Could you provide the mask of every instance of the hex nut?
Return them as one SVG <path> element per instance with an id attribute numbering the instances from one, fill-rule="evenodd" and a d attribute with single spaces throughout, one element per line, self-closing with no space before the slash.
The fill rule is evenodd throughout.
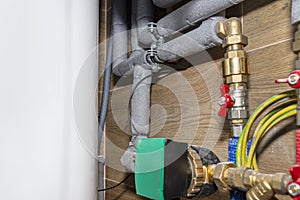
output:
<path id="1" fill-rule="evenodd" d="M 236 44 L 241 44 L 245 46 L 248 44 L 248 38 L 246 36 L 242 35 L 232 35 L 234 36 L 229 36 L 224 39 L 223 42 L 222 46 L 224 47 L 228 47 L 226 46 Z"/>
<path id="2" fill-rule="evenodd" d="M 247 75 L 239 74 L 238 75 L 234 75 L 228 76 L 226 78 L 226 82 L 227 84 L 236 83 L 247 83 L 248 81 L 248 77 Z"/>
<path id="3" fill-rule="evenodd" d="M 246 110 L 237 110 L 231 109 L 229 113 L 231 115 L 227 117 L 231 119 L 247 119 L 248 117 L 248 111 Z"/>
<path id="4" fill-rule="evenodd" d="M 218 188 L 218 189 L 223 190 L 231 189 L 230 188 L 228 184 L 228 177 L 226 177 L 226 173 L 229 168 L 235 168 L 235 165 L 231 162 L 225 162 L 217 164 L 215 168 L 213 177 L 214 181 L 214 182 Z"/>

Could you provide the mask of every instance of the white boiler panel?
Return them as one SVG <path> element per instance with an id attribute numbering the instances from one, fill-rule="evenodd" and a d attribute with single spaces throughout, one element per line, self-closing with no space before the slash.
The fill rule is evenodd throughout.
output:
<path id="1" fill-rule="evenodd" d="M 99 9 L 98 0 L 2 0 L 0 7 L 0 160 L 0 200 L 95 200 L 97 193 L 97 171 L 96 152 L 97 130 L 97 94 L 96 90 L 98 81 L 97 52 Z"/>

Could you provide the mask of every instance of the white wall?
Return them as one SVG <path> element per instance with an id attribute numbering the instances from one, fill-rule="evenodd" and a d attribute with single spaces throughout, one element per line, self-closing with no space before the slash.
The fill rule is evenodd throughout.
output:
<path id="1" fill-rule="evenodd" d="M 0 200 L 96 200 L 97 175 L 96 164 L 96 148 L 97 128 L 96 111 L 97 99 L 95 93 L 98 79 L 97 74 L 97 51 L 91 53 L 97 45 L 98 33 L 98 0 L 2 0 L 0 7 L 0 144 Z"/>

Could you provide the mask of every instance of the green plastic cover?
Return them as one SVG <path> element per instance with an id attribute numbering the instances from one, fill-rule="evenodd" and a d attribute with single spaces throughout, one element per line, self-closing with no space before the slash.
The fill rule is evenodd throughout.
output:
<path id="1" fill-rule="evenodd" d="M 164 200 L 164 149 L 166 142 L 166 138 L 143 138 L 138 141 L 136 152 L 135 171 L 135 180 L 136 192 L 137 194 L 151 199 L 160 200 Z"/>

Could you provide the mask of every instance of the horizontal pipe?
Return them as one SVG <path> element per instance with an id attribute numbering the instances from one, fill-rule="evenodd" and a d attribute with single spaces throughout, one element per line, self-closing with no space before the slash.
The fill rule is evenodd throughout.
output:
<path id="1" fill-rule="evenodd" d="M 197 53 L 203 50 L 205 50 L 222 44 L 222 39 L 217 36 L 216 31 L 216 24 L 226 18 L 220 17 L 212 17 L 202 23 L 201 26 L 189 32 L 188 33 L 166 43 L 158 49 L 158 55 L 159 59 L 165 62 L 174 62 L 180 58 L 184 58 Z"/>
<path id="2" fill-rule="evenodd" d="M 184 0 L 153 0 L 153 3 L 157 6 L 161 8 L 169 8 L 181 2 L 182 1 Z"/>
<path id="3" fill-rule="evenodd" d="M 157 22 L 159 34 L 165 37 L 169 36 L 177 32 L 183 31 L 185 29 L 214 15 L 232 6 L 240 3 L 245 0 L 192 0 L 176 10 L 161 19 Z"/>
<path id="4" fill-rule="evenodd" d="M 168 42 L 158 49 L 158 58 L 163 62 L 172 62 L 199 52 L 204 50 L 221 44 L 222 40 L 217 36 L 215 27 L 217 23 L 225 19 L 222 17 L 213 17 L 203 22 L 201 26 L 186 34 Z M 145 52 L 141 50 L 142 51 L 135 51 L 133 55 L 127 60 L 125 60 L 117 65 L 113 68 L 113 72 L 118 76 L 122 76 L 132 70 L 135 65 L 141 65 L 145 64 Z"/>
<path id="5" fill-rule="evenodd" d="M 300 11 L 300 0 L 292 0 L 292 24 L 295 24 L 300 22 L 300 14 L 299 9 Z"/>

